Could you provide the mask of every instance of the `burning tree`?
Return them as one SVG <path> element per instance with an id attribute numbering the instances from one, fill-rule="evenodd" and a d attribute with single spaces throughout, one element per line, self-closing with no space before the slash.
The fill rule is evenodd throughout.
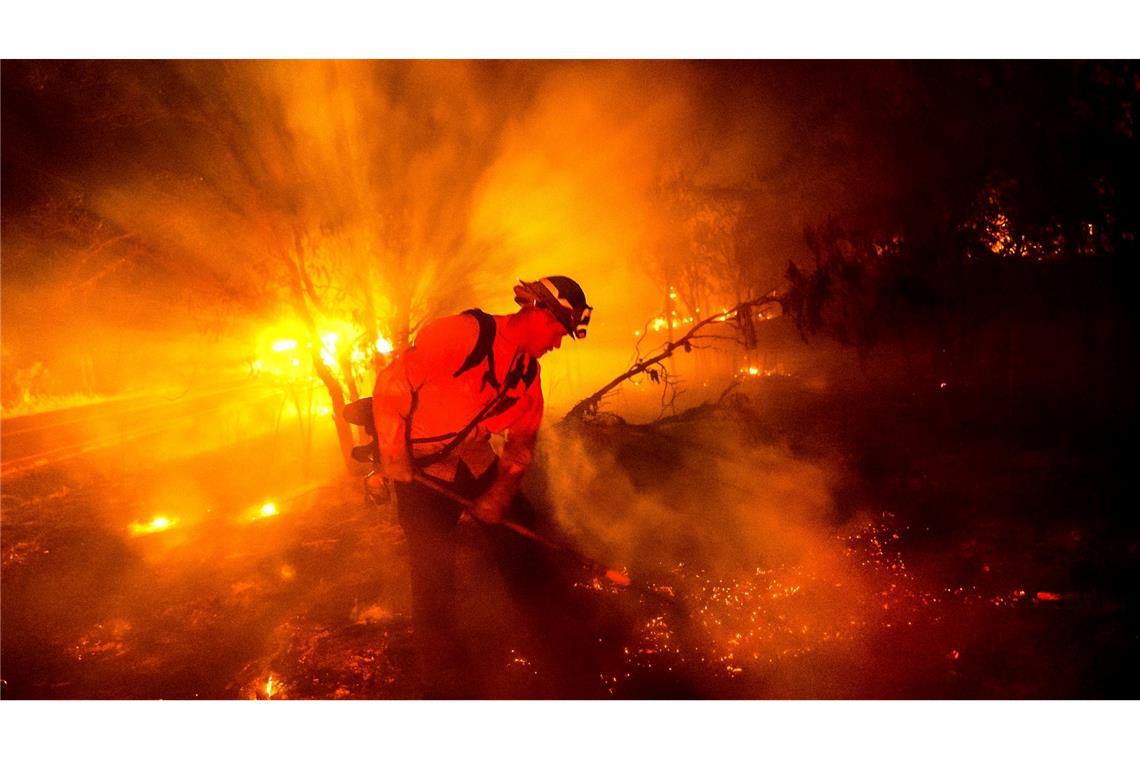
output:
<path id="1" fill-rule="evenodd" d="M 487 242 L 472 238 L 467 223 L 477 184 L 496 152 L 492 149 L 511 111 L 493 106 L 509 91 L 527 91 L 507 69 L 498 76 L 465 64 L 378 64 L 366 62 L 155 62 L 144 65 L 78 62 L 20 64 L 4 68 L 6 90 L 37 112 L 75 113 L 85 128 L 79 136 L 65 119 L 50 124 L 79 147 L 56 167 L 50 155 L 35 158 L 44 214 L 23 216 L 47 227 L 59 227 L 72 218 L 85 219 L 82 239 L 68 245 L 92 251 L 90 256 L 62 258 L 99 263 L 99 269 L 82 272 L 80 292 L 93 292 L 104 303 L 116 303 L 115 292 L 145 279 L 158 308 L 168 313 L 189 299 L 190 321 L 261 322 L 262 348 L 251 364 L 255 371 L 299 381 L 315 376 L 326 391 L 346 464 L 354 440 L 340 413 L 346 402 L 358 398 L 387 353 L 402 346 L 425 318 L 471 302 L 474 273 L 495 269 Z M 28 240 L 46 239 L 28 229 Z"/>

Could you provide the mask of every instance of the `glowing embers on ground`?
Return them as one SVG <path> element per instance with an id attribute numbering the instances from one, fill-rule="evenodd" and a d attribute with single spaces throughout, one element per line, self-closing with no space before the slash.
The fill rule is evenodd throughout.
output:
<path id="1" fill-rule="evenodd" d="M 785 659 L 804 655 L 824 644 L 854 637 L 857 630 L 866 625 L 857 596 L 853 596 L 843 582 L 831 580 L 802 566 L 780 566 L 772 569 L 756 568 L 751 574 L 737 578 L 720 578 L 678 564 L 673 571 L 681 602 L 688 612 L 685 620 L 666 613 L 656 614 L 644 622 L 637 643 L 626 650 L 629 669 L 673 671 L 677 667 L 709 671 L 712 676 L 736 677 L 752 666 L 768 666 Z"/>
<path id="2" fill-rule="evenodd" d="M 640 606 L 646 613 L 624 653 L 620 669 L 599 674 L 611 695 L 651 673 L 680 675 L 709 685 L 719 679 L 761 678 L 792 660 L 809 656 L 848 658 L 853 650 L 866 647 L 882 636 L 940 622 L 949 603 L 973 605 L 1016 603 L 1018 599 L 1005 595 L 992 599 L 975 587 L 946 587 L 934 591 L 924 589 L 907 566 L 900 548 L 908 527 L 897 525 L 894 515 L 885 513 L 849 533 L 835 536 L 834 551 L 822 549 L 826 557 L 810 556 L 800 563 L 761 567 L 729 578 L 680 563 L 667 571 L 677 592 L 678 607 L 673 610 L 643 599 Z M 587 589 L 614 592 L 612 588 L 596 582 Z M 943 653 L 960 652 L 962 646 L 955 644 Z M 1039 598 L 1052 598 L 1049 592 Z"/>
<path id="3" fill-rule="evenodd" d="M 259 677 L 244 690 L 243 696 L 251 700 L 271 700 L 276 699 L 280 700 L 288 698 L 288 689 L 280 676 L 274 673 L 270 673 L 262 677 Z"/>
<path id="4" fill-rule="evenodd" d="M 245 699 L 295 699 L 410 698 L 416 696 L 415 679 L 412 674 L 412 633 L 407 619 L 382 614 L 345 625 L 340 621 L 320 623 L 304 614 L 296 616 L 277 627 L 270 638 L 268 655 L 244 668 L 233 687 Z"/>
<path id="5" fill-rule="evenodd" d="M 175 517 L 170 517 L 163 515 L 156 515 L 148 521 L 136 521 L 131 523 L 129 527 L 130 534 L 136 536 L 164 532 L 173 528 L 179 523 L 179 519 Z"/>
<path id="6" fill-rule="evenodd" d="M 131 623 L 122 619 L 115 619 L 96 625 L 81 636 L 75 644 L 71 646 L 69 652 L 77 662 L 91 659 L 110 659 L 120 657 L 130 650 L 129 639 L 133 630 Z"/>

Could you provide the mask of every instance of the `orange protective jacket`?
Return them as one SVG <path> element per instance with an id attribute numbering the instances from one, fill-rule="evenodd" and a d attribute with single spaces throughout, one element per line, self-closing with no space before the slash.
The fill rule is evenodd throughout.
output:
<path id="1" fill-rule="evenodd" d="M 430 460 L 440 452 L 490 404 L 494 413 L 487 415 L 445 456 L 422 467 L 429 474 L 452 482 L 460 460 L 477 476 L 483 474 L 497 457 L 490 436 L 502 433 L 506 438 L 499 456 L 507 472 L 519 473 L 530 465 L 543 412 L 543 399 L 537 361 L 502 336 L 507 316 L 494 316 L 496 328 L 493 346 L 495 377 L 500 389 L 496 389 L 487 376 L 489 364 L 485 361 L 455 376 L 477 344 L 481 332 L 476 317 L 465 314 L 432 320 L 420 330 L 412 347 L 392 361 L 377 377 L 372 405 L 382 466 L 386 468 L 395 460 Z M 501 389 L 513 368 L 516 376 L 530 377 L 529 386 L 522 378 L 510 388 Z"/>

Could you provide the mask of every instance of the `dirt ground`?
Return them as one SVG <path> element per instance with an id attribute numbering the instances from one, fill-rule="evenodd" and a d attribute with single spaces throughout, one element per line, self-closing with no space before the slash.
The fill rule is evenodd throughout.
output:
<path id="1" fill-rule="evenodd" d="M 1140 552 L 1128 447 L 1119 445 L 1130 419 L 936 389 L 917 393 L 813 388 L 794 378 L 761 378 L 721 406 L 648 427 L 610 420 L 583 428 L 557 426 L 545 434 L 540 467 L 526 488 L 563 540 L 657 589 L 660 597 L 619 588 L 567 564 L 557 579 L 573 611 L 544 623 L 512 602 L 488 554 L 482 527 L 464 525 L 460 558 L 460 617 L 478 695 L 489 698 L 1135 698 L 1140 629 L 1135 584 Z M 260 440 L 172 462 L 155 457 L 142 464 L 114 454 L 13 474 L 3 481 L 2 673 L 4 698 L 105 699 L 383 699 L 419 696 L 404 543 L 391 507 L 366 506 L 356 481 L 282 483 Z M 186 502 L 170 529 L 146 529 L 158 482 Z M 256 511 L 270 477 L 280 480 L 272 514 Z"/>

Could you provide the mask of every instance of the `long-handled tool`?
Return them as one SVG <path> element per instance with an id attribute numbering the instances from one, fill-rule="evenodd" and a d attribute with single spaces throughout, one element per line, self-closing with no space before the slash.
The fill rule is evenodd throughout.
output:
<path id="1" fill-rule="evenodd" d="M 498 524 L 514 533 L 535 543 L 556 554 L 562 555 L 620 587 L 631 588 L 673 603 L 675 599 L 667 593 L 651 586 L 634 582 L 627 574 L 609 567 L 562 544 L 551 540 L 514 521 L 505 520 Z M 462 506 L 470 512 L 474 506 L 473 501 L 422 475 L 415 474 L 415 481 L 437 492 Z"/>

